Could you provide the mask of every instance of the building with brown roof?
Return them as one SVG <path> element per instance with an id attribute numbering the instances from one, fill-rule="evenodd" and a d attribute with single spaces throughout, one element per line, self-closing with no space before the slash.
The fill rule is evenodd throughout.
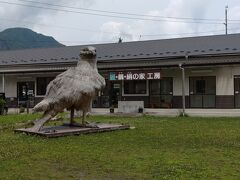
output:
<path id="1" fill-rule="evenodd" d="M 228 35 L 222 35 L 182 38 L 161 40 L 157 40 L 93 45 L 97 48 L 98 71 L 106 78 L 107 84 L 106 88 L 98 95 L 93 103 L 93 107 L 106 108 L 113 106 L 117 106 L 118 101 L 144 101 L 144 108 L 172 108 L 181 109 L 183 106 L 183 96 L 184 96 L 186 108 L 215 109 L 236 109 L 240 107 L 240 34 L 232 34 Z M 29 96 L 31 107 L 41 100 L 45 94 L 47 85 L 55 76 L 68 68 L 76 65 L 77 61 L 81 60 L 78 55 L 80 50 L 83 46 L 71 46 L 69 47 L 19 50 L 13 51 L 0 51 L 0 73 L 2 78 L 0 80 L 0 91 L 5 93 L 9 107 L 18 107 L 21 105 L 26 105 L 26 101 Z M 183 84 L 185 92 L 183 94 Z"/>

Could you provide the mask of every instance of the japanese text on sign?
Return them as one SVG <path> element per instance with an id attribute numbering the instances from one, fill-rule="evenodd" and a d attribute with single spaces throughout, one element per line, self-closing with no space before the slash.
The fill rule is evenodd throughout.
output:
<path id="1" fill-rule="evenodd" d="M 161 77 L 160 72 L 111 72 L 109 76 L 109 80 L 113 81 L 116 80 L 143 80 L 160 79 Z"/>

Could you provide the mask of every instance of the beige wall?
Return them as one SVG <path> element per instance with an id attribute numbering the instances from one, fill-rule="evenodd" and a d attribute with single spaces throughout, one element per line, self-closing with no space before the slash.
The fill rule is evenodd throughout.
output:
<path id="1" fill-rule="evenodd" d="M 219 95 L 234 95 L 234 75 L 232 70 L 235 69 L 239 69 L 240 72 L 240 68 L 238 67 L 226 67 L 224 68 L 218 68 L 216 71 L 217 76 L 216 79 L 216 94 Z"/>
<path id="2" fill-rule="evenodd" d="M 36 77 L 40 77 L 49 76 L 47 77 L 54 76 L 55 76 L 59 73 L 53 73 L 49 74 L 47 73 L 43 73 L 45 74 L 33 75 L 16 75 L 5 75 L 5 91 L 6 97 L 17 97 L 17 82 L 25 82 L 32 81 L 36 82 Z M 0 82 L 0 90 L 2 93 L 2 77 L 1 75 Z M 36 92 L 36 85 L 35 87 L 35 94 Z"/>
<path id="3" fill-rule="evenodd" d="M 189 93 L 189 77 L 196 76 L 216 76 L 216 95 L 234 95 L 234 75 L 240 75 L 240 67 L 239 65 L 235 66 L 229 66 L 210 68 L 186 68 L 185 71 L 185 94 L 188 95 Z M 180 69 L 176 69 L 174 70 L 164 70 L 167 71 L 163 73 L 163 76 L 167 75 L 173 77 L 173 95 L 178 96 L 182 95 L 182 75 Z"/>
<path id="4" fill-rule="evenodd" d="M 204 68 L 186 68 L 185 71 L 185 94 L 188 95 L 189 93 L 189 77 L 192 76 L 216 76 L 216 95 L 233 95 L 234 93 L 234 75 L 240 75 L 240 65 L 236 66 L 231 66 Z M 45 74 L 31 75 L 5 75 L 5 89 L 6 97 L 17 97 L 17 82 L 26 81 L 36 81 L 36 77 L 45 76 L 55 76 L 59 73 L 43 73 Z M 163 69 L 161 72 L 162 77 L 173 77 L 173 95 L 176 96 L 181 96 L 182 94 L 182 76 L 181 72 L 179 68 L 175 69 Z M 0 90 L 2 93 L 2 76 L 0 76 Z"/>
<path id="5" fill-rule="evenodd" d="M 1 74 L 0 79 L 0 92 L 3 92 L 2 83 L 3 74 L 2 76 Z"/>
<path id="6" fill-rule="evenodd" d="M 27 76 L 28 75 L 23 76 L 11 75 L 5 75 L 5 91 L 6 97 L 17 97 L 17 82 L 21 82 L 25 81 L 23 82 L 30 81 L 35 81 L 35 77 Z M 2 82 L 1 85 L 2 87 Z"/>
<path id="7" fill-rule="evenodd" d="M 5 75 L 5 93 L 6 97 L 17 97 L 17 80 L 16 82 L 17 77 L 13 76 L 9 76 Z"/>

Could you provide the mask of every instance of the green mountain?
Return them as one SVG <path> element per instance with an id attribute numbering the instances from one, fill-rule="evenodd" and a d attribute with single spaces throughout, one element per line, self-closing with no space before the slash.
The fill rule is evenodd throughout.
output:
<path id="1" fill-rule="evenodd" d="M 54 38 L 50 36 L 46 36 L 35 32 L 29 29 L 25 28 L 10 28 L 0 32 L 0 50 L 10 50 L 21 49 L 38 48 L 57 47 L 61 47 L 65 45 L 61 44 L 54 39 Z"/>

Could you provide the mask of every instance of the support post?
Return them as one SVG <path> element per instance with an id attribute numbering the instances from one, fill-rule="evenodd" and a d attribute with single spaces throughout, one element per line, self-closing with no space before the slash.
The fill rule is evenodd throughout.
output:
<path id="1" fill-rule="evenodd" d="M 3 72 L 2 77 L 2 92 L 5 93 L 5 74 Z"/>
<path id="2" fill-rule="evenodd" d="M 30 84 L 26 83 L 26 98 L 27 102 L 26 107 L 27 105 L 26 109 L 27 107 L 27 114 L 29 114 L 29 108 L 30 104 L 29 99 L 29 85 Z"/>
<path id="3" fill-rule="evenodd" d="M 182 68 L 182 64 L 179 64 L 179 68 L 181 69 L 182 73 L 182 115 L 185 116 L 185 70 L 183 66 Z M 187 58 L 186 56 L 185 58 Z"/>

